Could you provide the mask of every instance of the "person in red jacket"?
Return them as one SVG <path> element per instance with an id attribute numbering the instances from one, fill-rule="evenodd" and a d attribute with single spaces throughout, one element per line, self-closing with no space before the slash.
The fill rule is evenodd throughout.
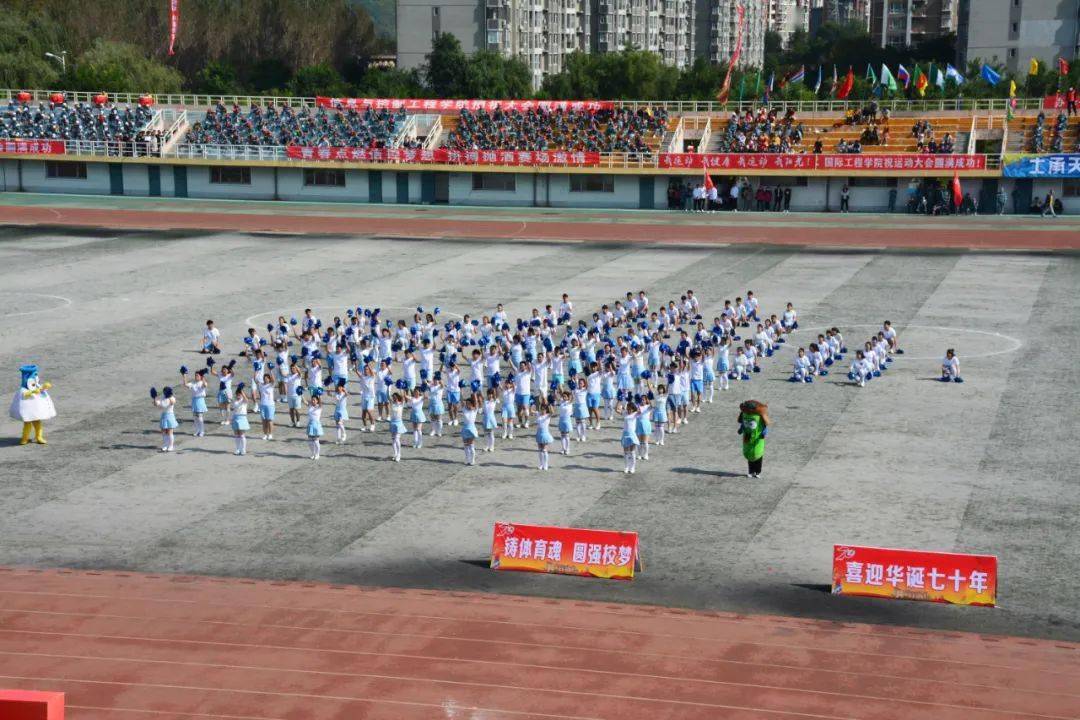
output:
<path id="1" fill-rule="evenodd" d="M 1066 108 L 1069 116 L 1076 115 L 1077 113 L 1077 92 L 1075 87 L 1070 87 L 1066 94 Z"/>

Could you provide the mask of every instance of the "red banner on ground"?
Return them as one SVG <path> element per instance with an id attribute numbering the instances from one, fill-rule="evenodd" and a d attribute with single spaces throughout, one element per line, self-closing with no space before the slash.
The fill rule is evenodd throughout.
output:
<path id="1" fill-rule="evenodd" d="M 329 148 L 290 146 L 285 149 L 290 159 L 388 163 L 416 163 L 468 165 L 539 166 L 594 166 L 600 163 L 600 154 L 596 152 L 473 150 L 463 151 L 444 148 L 426 149 L 384 148 Z"/>
<path id="2" fill-rule="evenodd" d="M 65 141 L 57 140 L 2 140 L 0 144 L 0 153 L 7 154 L 59 155 L 67 153 Z"/>
<path id="3" fill-rule="evenodd" d="M 832 594 L 859 595 L 968 605 L 991 606 L 996 605 L 997 575 L 997 557 L 991 556 L 840 545 L 834 547 Z"/>
<path id="4" fill-rule="evenodd" d="M 707 167 L 719 171 L 737 170 L 750 172 L 757 170 L 843 170 L 862 171 L 885 170 L 985 170 L 987 158 L 983 155 L 945 155 L 916 153 L 896 154 L 871 153 L 863 154 L 791 154 L 769 153 L 663 153 L 659 156 L 659 167 L 669 169 L 688 168 L 699 169 Z"/>
<path id="5" fill-rule="evenodd" d="M 490 567 L 497 570 L 512 570 L 632 580 L 638 555 L 638 533 L 628 532 L 495 523 Z"/>
<path id="6" fill-rule="evenodd" d="M 6 690 L 0 689 L 0 718 L 7 720 L 64 720 L 65 710 L 65 693 L 52 692 L 21 690 Z"/>
<path id="7" fill-rule="evenodd" d="M 593 111 L 614 109 L 615 101 L 600 101 L 594 100 L 572 101 L 444 99 L 349 98 L 333 98 L 320 96 L 315 99 L 318 107 L 345 109 L 395 109 L 402 108 L 411 112 L 457 112 L 463 110 L 475 111 L 480 110 L 492 111 L 498 108 L 522 112 L 532 110 Z"/>

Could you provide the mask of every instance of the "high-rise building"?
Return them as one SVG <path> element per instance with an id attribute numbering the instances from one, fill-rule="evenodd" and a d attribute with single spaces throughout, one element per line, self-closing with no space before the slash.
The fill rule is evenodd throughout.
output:
<path id="1" fill-rule="evenodd" d="M 704 56 L 712 63 L 728 63 L 735 46 L 738 33 L 736 0 L 697 0 L 695 45 L 697 54 Z M 743 44 L 739 63 L 740 67 L 760 67 L 764 60 L 764 40 L 768 24 L 768 9 L 765 0 L 741 0 L 744 10 Z"/>
<path id="2" fill-rule="evenodd" d="M 876 43 L 883 47 L 907 47 L 957 31 L 957 0 L 872 0 L 870 11 L 870 21 L 869 30 Z"/>
<path id="3" fill-rule="evenodd" d="M 768 29 L 779 34 L 784 47 L 789 47 L 791 36 L 798 30 L 809 31 L 811 0 L 764 0 L 768 15 L 767 19 Z"/>
<path id="4" fill-rule="evenodd" d="M 1080 2 L 1062 2 L 1058 0 L 977 0 L 961 0 L 958 14 L 957 61 L 959 66 L 978 59 L 995 64 L 1002 63 L 1011 72 L 1026 72 L 1033 57 L 1053 68 L 1058 56 L 1070 60 L 1080 57 Z"/>
<path id="5" fill-rule="evenodd" d="M 870 0 L 824 0 L 823 7 L 823 22 L 839 24 L 856 23 L 869 30 L 870 16 Z"/>
<path id="6" fill-rule="evenodd" d="M 632 47 L 658 53 L 669 66 L 682 67 L 690 66 L 695 56 L 695 0 L 397 0 L 397 38 L 398 66 L 407 69 L 422 66 L 438 33 L 451 33 L 459 39 L 466 54 L 485 48 L 508 57 L 520 57 L 530 68 L 534 87 L 539 87 L 544 77 L 562 71 L 566 55 L 574 51 L 591 52 L 613 52 Z"/>

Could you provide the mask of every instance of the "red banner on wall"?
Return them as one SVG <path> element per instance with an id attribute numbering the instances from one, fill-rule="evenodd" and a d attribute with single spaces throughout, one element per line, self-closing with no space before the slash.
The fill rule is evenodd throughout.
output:
<path id="1" fill-rule="evenodd" d="M 61 140 L 2 140 L 0 144 L 0 153 L 7 154 L 57 155 L 66 154 L 66 143 Z"/>
<path id="2" fill-rule="evenodd" d="M 968 605 L 991 606 L 996 605 L 997 575 L 997 557 L 990 556 L 842 545 L 835 545 L 834 549 L 832 594 L 859 595 Z"/>
<path id="3" fill-rule="evenodd" d="M 638 533 L 500 523 L 495 524 L 490 566 L 497 570 L 512 570 L 632 580 L 638 555 Z"/>
<path id="4" fill-rule="evenodd" d="M 1066 99 L 1066 95 L 1061 93 L 1057 93 L 1044 97 L 1042 108 L 1049 110 L 1065 110 L 1067 104 Z"/>
<path id="5" fill-rule="evenodd" d="M 600 163 L 600 154 L 596 152 L 475 150 L 462 151 L 444 148 L 426 149 L 384 148 L 333 148 L 290 146 L 285 151 L 290 159 L 386 163 L 418 163 L 464 165 L 543 166 L 594 166 Z"/>
<path id="6" fill-rule="evenodd" d="M 791 154 L 769 153 L 660 153 L 658 167 L 671 169 L 686 168 L 701 169 L 707 167 L 718 171 L 731 170 L 747 171 L 762 170 L 851 170 L 856 171 L 889 170 L 983 170 L 987 167 L 985 155 L 947 155 L 912 153 L 900 154 L 869 153 L 865 154 Z"/>
<path id="7" fill-rule="evenodd" d="M 395 109 L 402 108 L 411 112 L 439 112 L 443 111 L 456 112 L 463 110 L 475 111 L 480 110 L 492 111 L 498 108 L 522 112 L 530 110 L 560 111 L 586 111 L 609 110 L 615 107 L 615 101 L 600 101 L 594 100 L 572 101 L 447 99 L 349 98 L 316 97 L 316 104 L 320 107 L 344 109 Z"/>

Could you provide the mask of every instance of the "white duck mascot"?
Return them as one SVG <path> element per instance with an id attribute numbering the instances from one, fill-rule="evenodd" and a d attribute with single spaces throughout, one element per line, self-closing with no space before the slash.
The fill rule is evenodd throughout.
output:
<path id="1" fill-rule="evenodd" d="M 38 366 L 30 364 L 20 367 L 21 383 L 13 398 L 9 412 L 13 419 L 23 422 L 23 429 L 20 444 L 25 445 L 30 442 L 32 430 L 34 442 L 42 445 L 46 444 L 43 431 L 43 421 L 56 417 L 56 411 L 53 401 L 48 392 L 51 387 L 51 382 L 41 383 L 38 377 Z"/>

